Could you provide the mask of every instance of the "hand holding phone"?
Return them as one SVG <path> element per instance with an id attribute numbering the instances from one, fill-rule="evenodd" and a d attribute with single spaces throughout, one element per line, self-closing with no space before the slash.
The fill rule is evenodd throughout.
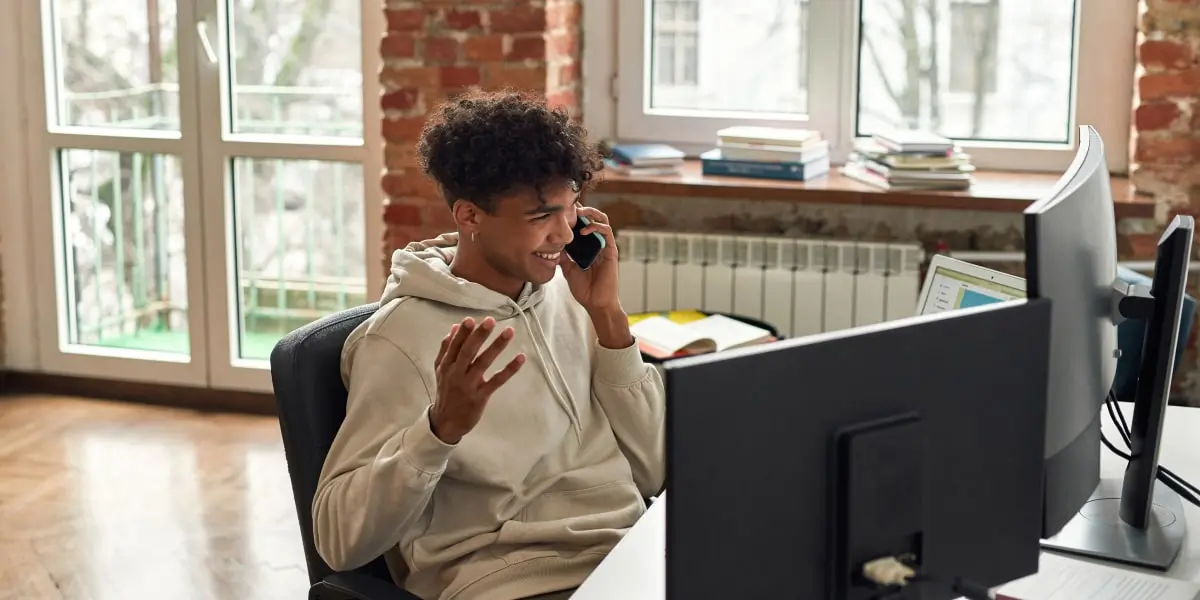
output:
<path id="1" fill-rule="evenodd" d="M 602 250 L 606 247 L 606 240 L 602 234 L 595 232 L 588 234 L 582 234 L 582 230 L 592 223 L 584 215 L 579 215 L 573 228 L 574 238 L 565 248 L 567 254 L 581 270 L 588 270 Z"/>

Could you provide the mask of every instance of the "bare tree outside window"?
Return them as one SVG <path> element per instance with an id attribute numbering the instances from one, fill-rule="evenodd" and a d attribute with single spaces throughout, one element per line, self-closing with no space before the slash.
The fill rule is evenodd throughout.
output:
<path id="1" fill-rule="evenodd" d="M 1024 0 L 861 0 L 863 24 L 860 51 L 858 135 L 868 135 L 885 128 L 925 128 L 953 138 L 975 138 L 1002 141 L 1066 141 L 1070 112 L 1070 90 L 1073 71 L 1072 49 L 1075 17 L 1073 3 Z"/>

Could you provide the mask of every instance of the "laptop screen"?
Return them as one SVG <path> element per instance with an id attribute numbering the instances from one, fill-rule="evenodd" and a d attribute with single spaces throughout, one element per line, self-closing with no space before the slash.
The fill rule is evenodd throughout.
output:
<path id="1" fill-rule="evenodd" d="M 993 303 L 1025 298 L 1025 290 L 991 281 L 943 266 L 938 266 L 926 276 L 932 278 L 931 286 L 923 304 L 918 313 L 924 315 L 962 308 L 969 308 Z"/>

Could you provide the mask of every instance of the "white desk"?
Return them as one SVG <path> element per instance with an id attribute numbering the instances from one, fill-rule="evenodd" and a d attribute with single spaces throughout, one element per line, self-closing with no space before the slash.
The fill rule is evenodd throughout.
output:
<path id="1" fill-rule="evenodd" d="M 593 572 L 573 596 L 571 600 L 661 600 L 665 598 L 666 507 L 665 496 L 655 501 L 644 515 Z M 1193 484 L 1200 485 L 1200 409 L 1170 406 L 1168 409 L 1159 462 Z M 1166 576 L 1191 581 L 1200 581 L 1200 508 L 1184 502 L 1189 534 L 1176 562 Z M 1126 462 L 1102 447 L 1101 476 L 1107 478 L 1121 477 Z M 1120 447 L 1119 435 L 1106 414 L 1102 415 L 1104 435 Z M 1132 418 L 1132 405 L 1122 405 L 1127 420 Z"/>

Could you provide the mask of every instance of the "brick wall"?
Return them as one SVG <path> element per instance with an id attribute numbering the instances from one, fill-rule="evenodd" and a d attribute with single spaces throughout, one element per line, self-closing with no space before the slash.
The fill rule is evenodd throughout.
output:
<path id="1" fill-rule="evenodd" d="M 1200 214 L 1200 84 L 1200 0 L 1141 0 L 1134 114 L 1133 121 L 1131 178 L 1139 192 L 1153 196 L 1159 206 L 1160 225 L 1175 213 Z M 1181 368 L 1176 372 L 1176 399 L 1200 406 L 1200 354 L 1196 347 L 1197 334 L 1194 327 Z M 1145 249 L 1142 258 L 1151 258 L 1158 232 L 1147 232 L 1138 245 Z M 1200 277 L 1192 275 L 1189 286 L 1192 296 L 1200 299 Z"/>
<path id="2" fill-rule="evenodd" d="M 429 110 L 474 85 L 489 90 L 509 87 L 545 93 L 550 104 L 563 107 L 578 117 L 580 106 L 580 0 L 476 0 L 472 2 L 451 2 L 444 0 L 390 1 L 386 2 L 387 33 L 380 46 L 384 64 L 381 73 L 385 168 L 381 183 L 385 192 L 383 258 L 386 264 L 391 251 L 415 239 L 420 239 L 454 228 L 447 209 L 432 183 L 419 172 L 414 147 Z"/>

